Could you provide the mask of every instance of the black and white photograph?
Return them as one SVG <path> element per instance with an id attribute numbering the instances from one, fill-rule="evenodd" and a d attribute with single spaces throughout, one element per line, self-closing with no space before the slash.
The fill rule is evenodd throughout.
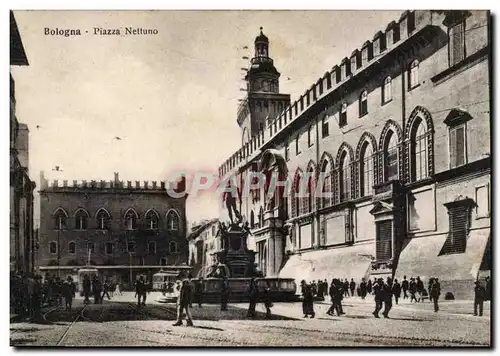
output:
<path id="1" fill-rule="evenodd" d="M 436 10 L 282 9 L 8 10 L 10 21 L 10 198 L 10 298 L 10 347 L 17 349 L 43 348 L 284 348 L 492 348 L 492 178 L 493 12 L 485 9 Z"/>

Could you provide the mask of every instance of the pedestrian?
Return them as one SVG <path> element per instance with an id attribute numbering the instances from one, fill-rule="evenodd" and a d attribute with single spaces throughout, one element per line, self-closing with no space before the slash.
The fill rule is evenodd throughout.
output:
<path id="1" fill-rule="evenodd" d="M 409 287 L 409 283 L 407 279 L 406 274 L 403 278 L 402 284 L 403 295 L 403 299 L 407 299 L 408 297 L 407 290 L 408 292 Z"/>
<path id="2" fill-rule="evenodd" d="M 428 283 L 428 291 L 429 301 L 433 302 L 432 301 L 431 288 L 434 281 L 434 277 L 430 277 Z"/>
<path id="3" fill-rule="evenodd" d="M 330 295 L 331 301 L 331 305 L 329 309 L 327 310 L 326 314 L 332 316 L 334 315 L 334 310 L 336 310 L 336 300 L 335 295 L 336 293 L 335 288 L 336 290 L 336 286 L 334 283 L 335 279 L 332 279 L 329 289 L 328 294 Z"/>
<path id="4" fill-rule="evenodd" d="M 101 296 L 102 290 L 102 285 L 98 277 L 96 276 L 93 277 L 92 286 L 92 290 L 94 294 L 94 303 L 97 304 L 101 304 L 102 302 Z"/>
<path id="5" fill-rule="evenodd" d="M 227 311 L 227 307 L 229 295 L 229 285 L 228 280 L 226 276 L 225 275 L 220 283 L 221 303 L 221 311 Z"/>
<path id="6" fill-rule="evenodd" d="M 202 306 L 203 288 L 203 279 L 201 276 L 199 280 L 195 285 L 195 298 L 199 308 L 203 307 Z"/>
<path id="7" fill-rule="evenodd" d="M 273 306 L 272 299 L 271 301 L 270 288 L 268 282 L 263 292 L 263 295 L 264 305 L 266 309 L 266 314 L 265 318 L 267 319 L 271 319 L 272 313 L 271 314 L 271 309 Z"/>
<path id="8" fill-rule="evenodd" d="M 413 301 L 417 302 L 416 294 L 417 292 L 417 288 L 415 280 L 412 276 L 410 279 L 409 286 L 410 298 L 410 302 L 414 302 Z"/>
<path id="9" fill-rule="evenodd" d="M 179 296 L 177 299 L 177 322 L 172 326 L 181 326 L 182 324 L 183 315 L 185 314 L 187 322 L 187 326 L 193 326 L 192 316 L 190 308 L 191 300 L 193 293 L 191 283 L 187 280 L 183 280 L 181 284 L 179 292 Z"/>
<path id="10" fill-rule="evenodd" d="M 384 310 L 383 314 L 385 318 L 389 318 L 389 313 L 392 308 L 392 296 L 393 298 L 392 289 L 393 285 L 392 280 L 389 276 L 386 283 L 383 286 L 384 309 Z"/>
<path id="11" fill-rule="evenodd" d="M 88 275 L 84 275 L 82 286 L 84 297 L 84 304 L 89 304 L 90 302 L 91 287 L 91 283 L 90 279 Z"/>
<path id="12" fill-rule="evenodd" d="M 315 315 L 314 310 L 314 299 L 313 293 L 312 286 L 308 285 L 304 280 L 301 281 L 302 291 L 302 298 L 303 296 L 302 306 L 304 317 L 305 318 L 309 317 L 310 315 L 313 319 Z"/>
<path id="13" fill-rule="evenodd" d="M 190 288 L 192 295 L 190 297 L 190 306 L 188 307 L 193 308 L 192 303 L 194 299 L 195 288 L 194 283 L 192 280 L 192 276 L 190 272 L 188 275 L 188 281 L 190 284 Z"/>
<path id="14" fill-rule="evenodd" d="M 487 296 L 486 295 L 486 291 L 485 287 L 482 286 L 479 281 L 475 281 L 474 296 L 474 316 L 478 316 L 478 308 L 479 310 L 479 316 L 483 316 L 483 303 Z"/>
<path id="15" fill-rule="evenodd" d="M 117 283 L 116 287 L 116 291 L 118 295 L 123 295 L 122 292 L 122 288 L 121 281 Z"/>
<path id="16" fill-rule="evenodd" d="M 422 301 L 424 292 L 424 286 L 423 281 L 419 278 L 421 277 L 417 276 L 416 283 L 416 293 L 417 301 L 420 302 Z"/>
<path id="17" fill-rule="evenodd" d="M 259 292 L 257 283 L 254 276 L 250 280 L 250 281 L 248 289 L 249 301 L 249 307 L 247 312 L 247 316 L 248 318 L 252 318 L 256 316 L 256 310 L 255 312 L 256 305 L 258 301 L 258 294 Z"/>
<path id="18" fill-rule="evenodd" d="M 354 293 L 356 288 L 356 284 L 353 279 L 352 277 L 349 285 L 349 287 L 351 292 L 351 296 L 355 297 L 354 296 Z"/>
<path id="19" fill-rule="evenodd" d="M 398 301 L 401 295 L 401 286 L 396 278 L 392 287 L 392 293 L 394 296 L 395 302 L 397 306 L 398 302 Z"/>
<path id="20" fill-rule="evenodd" d="M 441 291 L 441 287 L 438 278 L 433 278 L 433 282 L 429 290 L 429 295 L 432 299 L 434 303 L 434 311 L 437 312 L 439 311 L 439 307 L 438 302 Z"/>
<path id="21" fill-rule="evenodd" d="M 372 292 L 372 282 L 370 278 L 366 284 L 366 290 L 367 294 L 370 294 L 371 296 Z"/>
<path id="22" fill-rule="evenodd" d="M 140 275 L 140 276 L 136 283 L 136 293 L 138 300 L 138 306 L 145 305 L 147 294 L 147 286 L 143 275 Z"/>
<path id="23" fill-rule="evenodd" d="M 485 279 L 486 284 L 485 288 L 486 294 L 485 300 L 488 301 L 488 300 L 490 301 L 492 300 L 492 296 L 491 283 L 490 278 L 488 275 Z"/>
<path id="24" fill-rule="evenodd" d="M 109 300 L 111 300 L 110 294 L 109 293 L 111 289 L 111 286 L 108 280 L 104 284 L 103 289 L 103 293 L 101 299 L 101 300 L 104 299 L 105 294 Z"/>
<path id="25" fill-rule="evenodd" d="M 343 284 L 344 296 L 349 297 L 349 283 L 347 278 L 346 277 Z"/>
<path id="26" fill-rule="evenodd" d="M 65 300 L 65 307 L 67 311 L 71 311 L 72 307 L 72 303 L 75 296 L 76 291 L 76 287 L 74 283 L 71 276 L 68 276 L 62 287 L 62 293 Z"/>
<path id="27" fill-rule="evenodd" d="M 364 300 L 367 294 L 367 284 L 364 277 L 362 280 L 359 287 L 360 291 L 360 295 L 363 300 Z"/>
<path id="28" fill-rule="evenodd" d="M 373 289 L 375 297 L 374 296 L 375 304 L 375 309 L 372 314 L 377 318 L 379 318 L 379 313 L 382 308 L 382 304 L 385 298 L 384 293 L 384 283 L 382 278 L 379 278 L 376 283 L 373 284 Z"/>

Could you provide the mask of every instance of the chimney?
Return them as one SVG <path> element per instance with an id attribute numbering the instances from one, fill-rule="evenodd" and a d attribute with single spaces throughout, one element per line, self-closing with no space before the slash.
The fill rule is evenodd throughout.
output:
<path id="1" fill-rule="evenodd" d="M 127 181 L 127 188 L 132 188 L 132 181 Z"/>
<path id="2" fill-rule="evenodd" d="M 63 187 L 67 187 L 68 185 L 68 180 L 63 180 Z"/>
<path id="3" fill-rule="evenodd" d="M 114 180 L 115 184 L 117 184 L 118 186 L 119 180 L 119 174 L 118 172 L 114 172 Z"/>

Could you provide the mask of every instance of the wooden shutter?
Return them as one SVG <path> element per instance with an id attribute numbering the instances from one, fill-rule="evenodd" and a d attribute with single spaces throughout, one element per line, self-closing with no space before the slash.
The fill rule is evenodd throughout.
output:
<path id="1" fill-rule="evenodd" d="M 392 256 L 392 220 L 377 222 L 376 246 L 376 256 L 377 260 L 389 260 Z"/>

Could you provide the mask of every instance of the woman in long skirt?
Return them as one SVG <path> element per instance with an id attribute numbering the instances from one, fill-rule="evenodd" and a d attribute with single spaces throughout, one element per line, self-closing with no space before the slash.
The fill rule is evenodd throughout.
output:
<path id="1" fill-rule="evenodd" d="M 305 283 L 307 282 L 303 281 L 301 282 L 302 290 L 302 294 L 303 298 L 302 305 L 303 310 L 304 318 L 306 318 L 310 315 L 312 319 L 315 316 L 313 304 L 313 292 L 311 286 Z"/>

